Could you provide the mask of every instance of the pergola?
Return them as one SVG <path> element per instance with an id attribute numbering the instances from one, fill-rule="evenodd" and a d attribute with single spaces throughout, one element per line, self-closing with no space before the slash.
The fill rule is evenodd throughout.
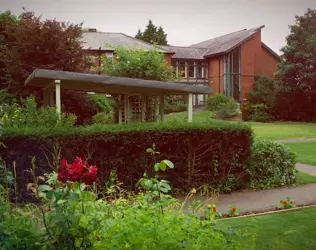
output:
<path id="1" fill-rule="evenodd" d="M 162 122 L 164 119 L 164 95 L 184 95 L 188 97 L 188 122 L 192 122 L 192 109 L 193 105 L 192 100 L 193 94 L 209 94 L 213 92 L 209 86 L 198 86 L 179 83 L 150 80 L 137 79 L 133 78 L 115 77 L 102 75 L 61 71 L 41 69 L 35 69 L 29 76 L 25 82 L 25 86 L 29 86 L 41 88 L 43 89 L 44 105 L 56 105 L 58 113 L 61 113 L 61 90 L 73 90 L 109 94 L 116 94 L 128 96 L 140 96 L 145 97 L 154 96 L 158 99 L 159 105 L 156 111 Z M 128 120 L 130 107 L 129 98 L 124 98 L 124 116 L 128 122 Z M 142 101 L 141 108 L 142 122 L 144 118 L 145 106 Z M 122 123 L 123 108 L 120 108 L 119 113 L 119 123 Z"/>

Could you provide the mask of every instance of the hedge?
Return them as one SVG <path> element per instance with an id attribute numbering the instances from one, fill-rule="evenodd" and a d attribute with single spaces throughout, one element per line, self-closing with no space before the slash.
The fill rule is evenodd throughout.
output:
<path id="1" fill-rule="evenodd" d="M 22 129 L 6 128 L 4 132 L 3 141 L 6 147 L 0 150 L 7 167 L 12 167 L 12 162 L 16 161 L 18 190 L 23 194 L 26 184 L 31 180 L 26 170 L 31 167 L 32 156 L 36 158 L 36 164 L 39 175 L 56 169 L 61 159 L 73 160 L 77 155 L 86 158 L 89 164 L 96 164 L 99 168 L 99 183 L 105 183 L 111 171 L 115 168 L 119 179 L 127 189 L 134 189 L 136 183 L 146 170 L 152 176 L 152 158 L 146 151 L 154 142 L 159 153 L 158 158 L 171 160 L 175 165 L 174 170 L 168 170 L 163 177 L 171 182 L 173 187 L 185 190 L 207 184 L 218 188 L 231 190 L 243 187 L 247 178 L 245 169 L 249 166 L 252 141 L 252 129 L 242 124 L 236 124 L 215 120 L 202 123 L 173 122 L 159 123 L 141 123 L 126 125 L 95 125 L 87 127 L 77 127 L 69 129 L 42 129 L 28 128 Z"/>

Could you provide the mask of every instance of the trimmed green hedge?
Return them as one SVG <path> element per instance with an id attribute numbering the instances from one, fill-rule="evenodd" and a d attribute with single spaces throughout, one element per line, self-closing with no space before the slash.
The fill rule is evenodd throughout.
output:
<path id="1" fill-rule="evenodd" d="M 95 125 L 87 127 L 82 127 L 59 129 L 37 129 L 31 128 L 19 129 L 5 128 L 3 140 L 6 146 L 1 153 L 7 165 L 11 166 L 13 161 L 16 161 L 19 189 L 24 189 L 26 184 L 30 180 L 26 170 L 30 169 L 32 156 L 36 157 L 38 173 L 49 172 L 56 168 L 60 159 L 66 159 L 71 161 L 77 156 L 81 156 L 87 159 L 89 163 L 97 165 L 100 171 L 99 175 L 101 183 L 106 181 L 112 169 L 116 169 L 120 180 L 129 189 L 135 188 L 135 184 L 146 170 L 152 176 L 152 157 L 145 152 L 154 142 L 159 153 L 158 159 L 170 159 L 175 165 L 175 169 L 166 172 L 164 178 L 170 181 L 174 187 L 186 190 L 206 184 L 212 185 L 224 190 L 231 190 L 243 187 L 247 178 L 245 169 L 249 166 L 249 161 L 251 153 L 252 137 L 252 129 L 242 124 L 234 124 L 216 120 L 203 123 L 185 123 L 181 122 L 165 123 L 141 123 L 126 125 Z M 55 157 L 60 151 L 60 158 Z"/>

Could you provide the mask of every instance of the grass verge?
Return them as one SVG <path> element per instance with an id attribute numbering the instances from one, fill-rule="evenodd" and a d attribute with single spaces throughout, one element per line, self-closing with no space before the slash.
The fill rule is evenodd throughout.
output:
<path id="1" fill-rule="evenodd" d="M 297 156 L 296 161 L 297 159 L 297 162 L 308 164 L 316 166 L 316 141 L 314 142 L 307 142 L 289 143 L 285 144 L 292 149 L 296 154 Z"/>

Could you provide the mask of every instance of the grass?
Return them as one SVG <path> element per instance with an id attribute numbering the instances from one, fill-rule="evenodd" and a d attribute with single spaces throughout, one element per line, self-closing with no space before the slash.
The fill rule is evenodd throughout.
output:
<path id="1" fill-rule="evenodd" d="M 294 185 L 296 186 L 301 185 L 306 185 L 316 183 L 316 176 L 311 175 L 303 172 L 298 172 L 296 176 L 296 181 Z"/>
<path id="2" fill-rule="evenodd" d="M 308 164 L 316 166 L 316 141 L 314 142 L 307 142 L 291 143 L 285 144 L 289 147 L 295 152 L 297 156 L 296 161 L 297 159 L 297 162 Z"/>
<path id="3" fill-rule="evenodd" d="M 218 225 L 222 227 L 234 227 L 234 229 L 247 230 L 247 234 L 249 232 L 257 235 L 257 243 L 256 249 L 268 250 L 289 250 L 316 249 L 316 238 L 315 236 L 316 226 L 315 222 L 316 218 L 316 208 L 310 208 L 294 212 L 278 214 L 267 215 L 250 218 L 241 218 L 219 221 Z"/>
<path id="4" fill-rule="evenodd" d="M 280 140 L 285 139 L 308 138 L 316 137 L 316 124 L 310 123 L 288 122 L 263 123 L 262 123 L 254 122 L 242 122 L 252 127 L 256 138 L 261 139 Z M 203 112 L 193 114 L 193 121 L 206 121 L 210 119 L 210 111 L 201 111 Z M 173 113 L 166 116 L 166 121 L 179 120 L 184 120 L 187 116 L 187 112 L 183 112 L 179 113 Z M 226 121 L 229 122 L 234 122 L 232 121 Z"/>

